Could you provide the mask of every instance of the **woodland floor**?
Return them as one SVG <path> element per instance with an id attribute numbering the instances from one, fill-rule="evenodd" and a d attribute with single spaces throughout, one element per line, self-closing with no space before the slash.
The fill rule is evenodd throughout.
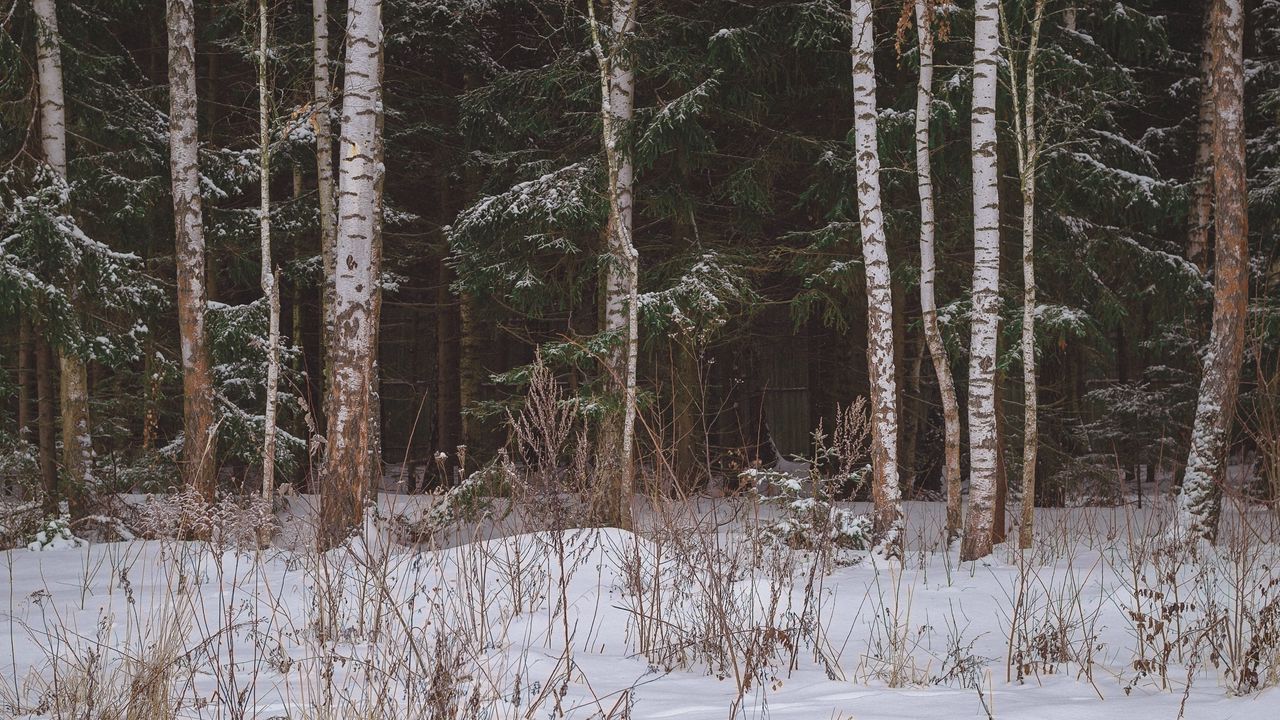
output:
<path id="1" fill-rule="evenodd" d="M 0 716 L 31 717 L 555 718 L 1026 718 L 1031 719 L 1280 718 L 1280 547 L 1275 516 L 1262 510 L 1230 510 L 1219 547 L 1185 556 L 1165 544 L 1169 507 L 1047 509 L 1040 512 L 1036 549 L 1024 555 L 1004 544 L 987 560 L 962 564 L 943 539 L 941 504 L 907 503 L 907 550 L 901 563 L 853 550 L 798 551 L 759 541 L 753 529 L 775 509 L 740 499 L 706 499 L 644 509 L 635 534 L 618 530 L 528 530 L 529 514 L 456 525 L 449 536 L 413 543 L 384 527 L 325 555 L 304 548 L 310 498 L 295 498 L 269 550 L 236 549 L 231 529 L 217 543 L 162 540 L 54 544 L 44 552 L 16 548 L 0 555 Z M 431 506 L 427 497 L 383 496 L 382 513 L 411 523 Z"/>

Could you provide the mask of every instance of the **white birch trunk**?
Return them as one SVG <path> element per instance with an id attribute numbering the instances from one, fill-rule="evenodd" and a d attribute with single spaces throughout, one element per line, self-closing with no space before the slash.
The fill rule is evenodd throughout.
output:
<path id="1" fill-rule="evenodd" d="M 933 65 L 932 0 L 915 0 L 920 59 L 915 126 L 916 156 L 921 232 L 920 240 L 921 262 L 920 294 L 924 332 L 938 383 L 944 413 L 945 445 L 943 479 L 946 490 L 946 526 L 949 539 L 959 538 L 962 527 L 961 469 L 960 465 L 961 431 L 958 401 L 946 349 L 938 322 L 935 292 L 936 263 L 935 258 L 935 217 L 930 152 L 930 120 L 933 98 Z"/>
<path id="2" fill-rule="evenodd" d="M 617 334 L 620 338 L 605 360 L 606 381 L 623 407 L 605 419 L 600 438 L 600 480 L 606 484 L 602 520 L 624 528 L 630 527 L 634 475 L 633 460 L 634 430 L 636 411 L 636 376 L 638 333 L 638 254 L 632 239 L 633 179 L 634 171 L 629 149 L 622 146 L 623 125 L 633 118 L 634 78 L 626 46 L 635 31 L 637 0 L 614 0 L 611 4 L 614 41 L 607 53 L 600 40 L 594 14 L 594 0 L 589 0 L 593 39 L 601 76 L 603 138 L 608 169 L 610 211 L 607 232 L 608 266 L 605 271 L 602 330 Z"/>
<path id="3" fill-rule="evenodd" d="M 853 81 L 855 154 L 858 206 L 868 305 L 868 361 L 871 401 L 874 516 L 874 523 L 878 544 L 891 554 L 900 553 L 903 533 L 900 483 L 898 467 L 898 422 L 896 365 L 894 348 L 893 311 L 890 270 L 880 193 L 877 130 L 876 86 L 874 71 L 874 27 L 871 0 L 851 0 L 853 43 L 852 77 Z"/>
<path id="4" fill-rule="evenodd" d="M 276 441 L 277 390 L 280 367 L 280 302 L 277 273 L 272 265 L 270 207 L 270 94 L 267 82 L 268 20 L 266 0 L 258 0 L 259 38 L 258 56 L 260 173 L 260 246 L 261 259 L 260 280 L 261 288 L 269 306 L 266 392 L 264 414 L 264 431 L 262 453 L 262 497 L 270 502 L 273 496 L 275 473 Z"/>
<path id="5" fill-rule="evenodd" d="M 1188 257 L 1203 274 L 1208 272 L 1210 234 L 1213 222 L 1214 170 L 1213 150 L 1215 131 L 1215 119 L 1219 111 L 1215 104 L 1214 91 L 1214 81 L 1215 55 L 1218 51 L 1218 44 L 1215 40 L 1215 15 L 1213 9 L 1214 1 L 1210 0 L 1205 13 L 1203 28 L 1204 44 L 1200 59 L 1201 94 L 1199 99 L 1196 138 L 1197 142 L 1189 217 Z"/>
<path id="6" fill-rule="evenodd" d="M 371 412 L 374 383 L 377 298 L 380 198 L 383 172 L 381 127 L 382 97 L 380 66 L 383 37 L 380 0 L 352 0 L 348 7 L 348 15 L 337 208 L 338 220 L 335 248 L 337 271 L 335 278 L 334 313 L 337 328 L 330 347 L 334 362 L 334 378 L 328 394 L 331 412 L 322 480 L 322 544 L 337 544 L 360 525 L 374 464 L 369 461 L 373 446 Z"/>
<path id="7" fill-rule="evenodd" d="M 973 279 L 969 383 L 970 492 L 965 534 L 962 544 L 961 559 L 972 560 L 986 556 L 992 551 L 998 467 L 998 435 L 996 409 L 996 364 L 999 300 L 998 288 L 1000 255 L 999 206 L 995 109 L 999 50 L 998 29 L 999 0 L 977 0 L 975 11 L 973 85 L 971 129 L 974 229 L 974 274 Z"/>
<path id="8" fill-rule="evenodd" d="M 55 0 L 34 0 L 33 4 L 37 19 L 37 61 L 41 146 L 45 162 L 63 181 L 67 179 L 66 121 L 60 46 Z M 60 348 L 58 353 L 61 376 L 60 395 L 64 466 L 70 486 L 67 496 L 75 499 L 92 487 L 92 438 L 89 416 L 88 378 L 86 361 Z M 78 293 L 73 281 L 66 290 L 74 308 L 78 306 Z"/>
<path id="9" fill-rule="evenodd" d="M 1034 515 L 1038 445 L 1036 360 L 1035 351 L 1036 284 L 1034 270 L 1034 234 L 1036 175 L 1038 166 L 1039 144 L 1036 131 L 1036 65 L 1039 37 L 1046 0 L 1036 0 L 1023 72 L 1025 76 L 1025 85 L 1020 81 L 1018 65 L 1013 53 L 1012 32 L 1005 14 L 1000 15 L 1005 39 L 1015 123 L 1015 146 L 1018 158 L 1022 208 L 1022 264 L 1024 289 L 1021 343 L 1025 403 L 1024 420 L 1022 497 L 1019 544 L 1022 549 L 1031 548 L 1034 535 Z"/>
<path id="10" fill-rule="evenodd" d="M 167 17 L 170 100 L 169 137 L 175 233 L 178 312 L 183 373 L 184 441 L 184 474 L 187 485 L 194 488 L 207 500 L 213 500 L 216 484 L 216 440 L 213 405 L 212 373 L 205 327 L 206 297 L 205 244 L 202 221 L 202 199 L 199 182 L 196 88 L 194 8 L 192 0 L 168 0 Z"/>
<path id="11" fill-rule="evenodd" d="M 1248 295 L 1247 197 L 1245 165 L 1243 39 L 1244 10 L 1242 0 L 1215 0 L 1213 26 L 1215 43 L 1213 89 L 1218 116 L 1214 124 L 1214 207 L 1215 241 L 1214 267 L 1215 289 L 1212 330 L 1205 360 L 1185 476 L 1179 496 L 1176 531 L 1186 540 L 1216 540 L 1229 443 L 1243 355 Z"/>
<path id="12" fill-rule="evenodd" d="M 65 108 L 59 34 L 55 0 L 33 0 L 33 6 L 37 19 L 37 65 L 39 97 L 41 147 L 46 164 L 65 180 L 67 176 L 67 161 Z"/>

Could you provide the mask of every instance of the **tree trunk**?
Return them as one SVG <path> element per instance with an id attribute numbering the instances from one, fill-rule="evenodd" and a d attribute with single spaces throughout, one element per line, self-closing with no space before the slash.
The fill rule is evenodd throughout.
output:
<path id="1" fill-rule="evenodd" d="M 373 280 L 372 316 L 369 323 L 371 362 L 369 393 L 369 434 L 370 440 L 367 461 L 370 467 L 371 479 L 377 484 L 374 489 L 375 498 L 384 478 L 382 432 L 383 420 L 382 415 L 380 361 L 381 313 L 383 298 L 382 286 L 383 232 L 383 197 L 385 184 L 384 145 L 384 116 L 382 110 L 382 98 L 380 93 L 376 105 L 377 109 L 375 131 L 378 148 L 377 164 L 380 169 L 373 183 L 375 209 L 371 273 Z M 381 94 L 384 65 L 381 29 L 379 24 L 380 35 L 376 56 L 377 85 Z"/>
<path id="2" fill-rule="evenodd" d="M 149 333 L 146 340 L 143 369 L 144 395 L 144 413 L 141 437 L 141 446 L 144 451 L 151 451 L 155 445 L 160 420 L 161 386 L 162 373 L 158 372 L 156 368 L 156 344 L 154 335 Z"/>
<path id="3" fill-rule="evenodd" d="M 995 376 L 996 440 L 996 486 L 993 505 L 992 536 L 993 545 L 1007 541 L 1008 485 L 1008 477 L 1006 459 L 1006 442 L 1007 432 L 1005 416 L 1005 403 L 1004 372 L 998 369 Z M 1000 349 L 999 339 L 997 339 L 997 357 L 999 357 Z M 999 324 L 996 336 L 999 338 Z"/>
<path id="4" fill-rule="evenodd" d="M 322 471 L 320 545 L 328 548 L 343 541 L 360 523 L 373 472 L 371 457 L 375 451 L 373 409 L 376 363 L 375 358 L 377 297 L 380 199 L 382 164 L 380 59 L 382 44 L 381 0 L 351 0 L 348 11 L 338 195 L 338 220 L 335 255 L 338 259 L 333 308 L 336 331 L 329 348 L 333 361 L 334 378 L 327 395 L 331 413 L 327 430 L 327 451 Z"/>
<path id="5" fill-rule="evenodd" d="M 38 21 L 37 55 L 41 144 L 45 162 L 64 182 L 67 178 L 66 122 L 60 47 L 55 0 L 34 0 L 33 5 Z M 92 467 L 93 450 L 89 412 L 88 375 L 86 361 L 65 349 L 59 349 L 61 411 L 64 467 L 71 496 L 80 497 L 91 490 L 93 484 Z M 66 290 L 73 308 L 78 312 L 78 291 L 73 282 Z M 72 512 L 78 514 L 80 508 L 73 507 Z"/>
<path id="6" fill-rule="evenodd" d="M 638 335 L 638 255 L 632 238 L 633 167 L 629 152 L 624 146 L 624 126 L 633 116 L 634 79 L 627 45 L 635 32 L 637 0 L 615 0 L 611 3 L 613 42 L 606 52 L 600 39 L 592 0 L 589 4 L 594 48 L 600 68 L 603 136 L 608 173 L 610 211 L 606 235 L 608 260 L 602 284 L 604 288 L 602 330 L 617 337 L 604 362 L 605 385 L 619 406 L 607 414 L 602 423 L 599 441 L 598 482 L 605 483 L 601 493 L 600 519 L 607 524 L 623 528 L 630 528 L 634 475 L 633 454 L 636 401 L 636 374 Z"/>
<path id="7" fill-rule="evenodd" d="M 459 320 L 459 404 L 463 414 L 461 418 L 461 441 L 463 445 L 473 445 L 477 442 L 479 421 L 464 412 L 481 398 L 483 367 L 480 350 L 481 346 L 480 330 L 482 326 L 474 296 L 468 292 L 463 292 L 458 302 Z M 446 452 L 455 448 L 445 448 Z"/>
<path id="8" fill-rule="evenodd" d="M 34 375 L 32 348 L 33 344 L 33 333 L 30 320 L 23 316 L 19 322 L 19 328 L 17 350 L 17 366 L 16 379 L 18 387 L 16 421 L 17 437 L 21 440 L 27 440 L 32 422 L 31 410 L 33 395 L 32 391 Z"/>
<path id="9" fill-rule="evenodd" d="M 53 386 L 53 366 L 51 349 L 42 337 L 37 335 L 34 347 L 37 397 L 38 456 L 43 497 L 43 508 L 46 514 L 51 515 L 57 513 L 60 496 L 58 489 L 58 471 L 56 459 L 55 428 L 55 406 Z"/>
<path id="10" fill-rule="evenodd" d="M 995 393 L 999 299 L 998 289 L 1000 256 L 999 213 L 995 106 L 998 62 L 998 0 L 978 0 L 975 9 L 973 91 L 971 130 L 975 259 L 974 263 L 969 380 L 970 494 L 961 560 L 973 560 L 989 555 L 992 549 L 997 478 L 997 413 Z"/>
<path id="11" fill-rule="evenodd" d="M 333 161 L 333 142 L 330 124 L 330 113 L 333 100 L 331 91 L 329 65 L 328 0 L 313 0 L 313 110 L 312 119 L 316 140 L 317 189 L 323 275 L 321 289 L 321 359 L 325 397 L 329 398 L 328 389 L 333 383 L 333 367 L 331 340 L 336 332 L 334 317 L 334 280 L 336 273 L 335 239 L 336 233 L 335 183 Z M 324 407 L 326 423 L 330 408 Z"/>
<path id="12" fill-rule="evenodd" d="M 943 409 L 945 437 L 943 484 L 946 490 L 946 527 L 950 540 L 958 539 L 962 526 L 961 469 L 960 465 L 961 431 L 959 408 L 948 357 L 938 321 L 935 293 L 935 220 L 930 152 L 930 120 L 932 104 L 933 45 L 931 0 L 915 0 L 920 50 L 920 72 L 917 98 L 915 131 L 918 190 L 921 206 L 921 268 L 920 293 L 924 332 L 938 383 Z"/>
<path id="13" fill-rule="evenodd" d="M 853 41 L 854 126 L 859 216 L 868 306 L 867 348 L 871 404 L 874 517 L 873 524 L 878 544 L 891 554 L 900 553 L 903 539 L 901 497 L 898 464 L 898 425 L 897 384 L 893 324 L 893 303 L 889 262 L 880 195 L 876 97 L 874 69 L 874 26 L 871 0 L 851 0 Z"/>
<path id="14" fill-rule="evenodd" d="M 1244 77 L 1242 56 L 1244 12 L 1242 0 L 1216 0 L 1213 7 L 1216 45 L 1213 72 L 1214 104 L 1219 113 L 1214 126 L 1215 253 L 1214 258 L 1215 289 L 1212 328 L 1199 395 L 1185 475 L 1178 501 L 1178 528 L 1184 538 L 1213 541 L 1217 534 L 1225 468 L 1243 355 L 1248 293 L 1247 206 L 1243 112 Z"/>
<path id="15" fill-rule="evenodd" d="M 216 442 L 211 365 L 205 327 L 206 299 L 205 243 L 202 222 L 202 198 L 199 184 L 194 15 L 192 0 L 167 0 L 167 19 L 169 54 L 170 116 L 169 138 L 173 204 L 175 223 L 178 312 L 183 376 L 183 473 L 186 484 L 194 488 L 207 500 L 212 500 L 216 489 Z"/>
<path id="16" fill-rule="evenodd" d="M 438 437 L 437 450 L 452 458 L 457 447 L 462 444 L 461 387 L 460 373 L 461 357 L 461 315 L 459 302 L 450 289 L 455 275 L 443 256 L 439 264 L 437 295 L 437 385 L 436 402 Z M 441 479 L 447 485 L 452 482 L 456 461 L 446 461 L 445 468 L 446 476 Z"/>
<path id="17" fill-rule="evenodd" d="M 280 368 L 280 298 L 277 272 L 272 265 L 270 207 L 270 92 L 267 83 L 268 19 L 266 0 L 258 0 L 259 39 L 257 63 L 259 99 L 260 197 L 259 219 L 260 241 L 260 285 L 269 307 L 267 350 L 267 369 L 264 416 L 264 430 L 262 450 L 262 497 L 269 501 L 273 498 L 275 474 L 278 383 Z"/>
<path id="18" fill-rule="evenodd" d="M 1188 220 L 1188 257 L 1203 274 L 1208 271 L 1210 236 L 1213 223 L 1214 189 L 1214 169 L 1215 119 L 1219 112 L 1214 95 L 1214 76 L 1217 63 L 1218 43 L 1215 39 L 1214 0 L 1210 0 L 1206 5 L 1203 28 L 1204 41 L 1199 64 L 1201 85 L 1198 113 L 1196 138 L 1197 142 L 1192 189 L 1192 197 Z"/>
<path id="19" fill-rule="evenodd" d="M 1036 0 L 1024 64 L 1025 84 L 1020 82 L 1016 59 L 1013 55 L 1012 33 L 1005 16 L 1001 15 L 1009 64 L 1011 93 L 1014 109 L 1016 143 L 1022 201 L 1022 264 L 1024 288 L 1021 342 L 1024 394 L 1023 465 L 1021 515 L 1019 530 L 1019 545 L 1023 550 L 1031 547 L 1034 535 L 1034 513 L 1038 443 L 1036 358 L 1035 349 L 1036 285 L 1034 267 L 1034 224 L 1039 145 L 1036 130 L 1036 66 L 1039 38 L 1046 0 Z"/>
<path id="20" fill-rule="evenodd" d="M 670 350 L 672 354 L 672 424 L 674 455 L 674 471 L 677 490 L 683 497 L 695 492 L 705 478 L 704 467 L 700 459 L 705 455 L 699 450 L 705 441 L 701 420 L 701 382 L 698 360 L 699 356 L 696 339 L 687 337 L 672 339 Z"/>
<path id="21" fill-rule="evenodd" d="M 901 470 L 905 486 L 902 497 L 907 500 L 914 499 L 918 491 L 920 467 L 918 459 L 919 436 L 926 419 L 926 411 L 921 392 L 924 356 L 927 349 L 924 340 L 918 340 L 904 382 L 907 389 L 903 396 L 904 431 Z"/>

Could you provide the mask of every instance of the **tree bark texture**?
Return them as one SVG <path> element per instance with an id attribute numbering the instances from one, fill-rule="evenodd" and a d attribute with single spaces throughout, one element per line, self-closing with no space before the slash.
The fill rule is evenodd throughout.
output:
<path id="1" fill-rule="evenodd" d="M 999 297 L 998 290 L 1000 255 L 996 122 L 996 96 L 999 46 L 998 35 L 999 0 L 977 0 L 975 9 L 973 91 L 971 122 L 971 144 L 974 226 L 974 273 L 973 278 L 969 381 L 970 492 L 965 533 L 961 549 L 961 560 L 975 560 L 991 553 L 994 534 L 994 516 L 998 481 L 996 383 L 997 341 L 999 318 Z"/>
<path id="2" fill-rule="evenodd" d="M 175 230 L 178 313 L 183 379 L 183 480 L 208 500 L 212 500 L 216 489 L 216 439 L 212 373 L 205 321 L 207 303 L 205 242 L 202 220 L 202 199 L 199 182 L 194 10 L 192 0 L 167 0 L 167 17 L 169 56 L 170 112 L 169 141 Z"/>
<path id="3" fill-rule="evenodd" d="M 1243 357 L 1248 296 L 1247 194 L 1243 110 L 1244 87 L 1243 48 L 1244 9 L 1242 0 L 1214 0 L 1214 38 L 1218 45 L 1214 56 L 1213 88 L 1218 115 L 1214 127 L 1214 207 L 1215 237 L 1214 268 L 1214 303 L 1211 335 L 1205 357 L 1186 470 L 1178 501 L 1178 529 L 1186 539 L 1216 540 L 1220 513 L 1222 488 Z"/>
<path id="4" fill-rule="evenodd" d="M 87 362 L 66 348 L 58 348 L 60 374 L 60 405 L 64 471 L 67 479 L 66 494 L 72 501 L 72 514 L 80 514 L 76 499 L 91 491 L 94 483 L 92 436 L 89 414 L 89 386 Z M 68 177 L 65 107 L 60 40 L 55 0 L 34 0 L 33 5 L 37 19 L 37 63 L 41 144 L 44 161 L 64 182 Z M 79 313 L 78 290 L 73 279 L 66 290 L 74 310 Z"/>
<path id="5" fill-rule="evenodd" d="M 949 539 L 959 538 L 962 526 L 961 469 L 960 465 L 961 437 L 960 411 L 949 361 L 938 320 L 935 290 L 936 277 L 935 238 L 936 226 L 930 153 L 930 119 L 933 100 L 932 78 L 933 64 L 932 0 L 915 0 L 920 58 L 920 69 L 917 96 L 915 131 L 918 195 L 920 199 L 921 235 L 920 240 L 921 262 L 920 296 L 924 333 L 937 379 L 943 408 L 945 444 L 942 482 L 946 492 L 946 527 Z"/>
<path id="6" fill-rule="evenodd" d="M 320 543 L 329 547 L 342 541 L 360 524 L 375 465 L 369 460 L 376 447 L 373 419 L 377 297 L 380 200 L 379 192 L 384 171 L 382 159 L 380 62 L 383 37 L 381 0 L 353 0 L 348 7 L 348 14 L 337 204 L 338 221 L 335 248 L 337 263 L 333 309 L 336 329 L 329 348 L 333 361 L 333 381 L 328 391 L 328 406 L 331 410 L 327 431 L 327 450 L 322 470 Z"/>
<path id="7" fill-rule="evenodd" d="M 874 511 L 873 524 L 878 543 L 892 552 L 900 551 L 903 538 L 901 496 L 898 462 L 898 425 L 897 380 L 893 320 L 893 298 L 890 269 L 880 192 L 874 52 L 874 24 L 871 0 L 851 0 L 853 43 L 854 132 L 858 207 L 868 306 L 867 352 L 870 385 Z"/>
<path id="8" fill-rule="evenodd" d="M 613 41 L 606 50 L 600 40 L 591 2 L 593 42 L 600 68 L 602 104 L 603 141 L 608 169 L 609 215 L 606 238 L 608 260 L 603 277 L 602 330 L 615 335 L 617 339 L 604 360 L 605 384 L 617 406 L 603 418 L 599 439 L 597 481 L 602 483 L 598 515 L 603 523 L 623 528 L 630 528 L 634 475 L 634 430 L 636 410 L 636 377 L 638 330 L 638 255 L 632 239 L 633 187 L 634 170 L 629 150 L 624 145 L 624 125 L 633 118 L 634 76 L 627 46 L 636 28 L 637 0 L 614 0 L 611 4 Z"/>

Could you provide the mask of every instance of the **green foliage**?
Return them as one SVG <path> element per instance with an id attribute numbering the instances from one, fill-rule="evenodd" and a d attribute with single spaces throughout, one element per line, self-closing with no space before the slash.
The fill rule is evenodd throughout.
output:
<path id="1" fill-rule="evenodd" d="M 163 299 L 158 285 L 143 270 L 141 258 L 131 253 L 119 252 L 87 236 L 69 210 L 73 190 L 60 176 L 42 166 L 30 174 L 11 171 L 0 176 L 0 316 L 30 318 L 47 340 L 65 352 L 113 366 L 139 360 L 140 344 L 148 329 L 139 316 L 158 307 Z"/>
<path id="2" fill-rule="evenodd" d="M 206 319 L 213 361 L 218 431 L 224 445 L 220 448 L 228 457 L 252 466 L 261 463 L 265 419 L 264 415 L 267 362 L 267 332 L 268 310 L 266 301 L 261 299 L 247 305 L 233 306 L 211 303 Z M 276 463 L 279 472 L 285 476 L 292 474 L 306 458 L 306 441 L 288 432 L 287 418 L 298 417 L 303 410 L 295 388 L 303 386 L 302 377 L 293 370 L 299 353 L 296 347 L 284 343 L 280 349 L 281 375 L 278 392 Z M 177 445 L 166 450 L 166 454 L 176 456 Z"/>

